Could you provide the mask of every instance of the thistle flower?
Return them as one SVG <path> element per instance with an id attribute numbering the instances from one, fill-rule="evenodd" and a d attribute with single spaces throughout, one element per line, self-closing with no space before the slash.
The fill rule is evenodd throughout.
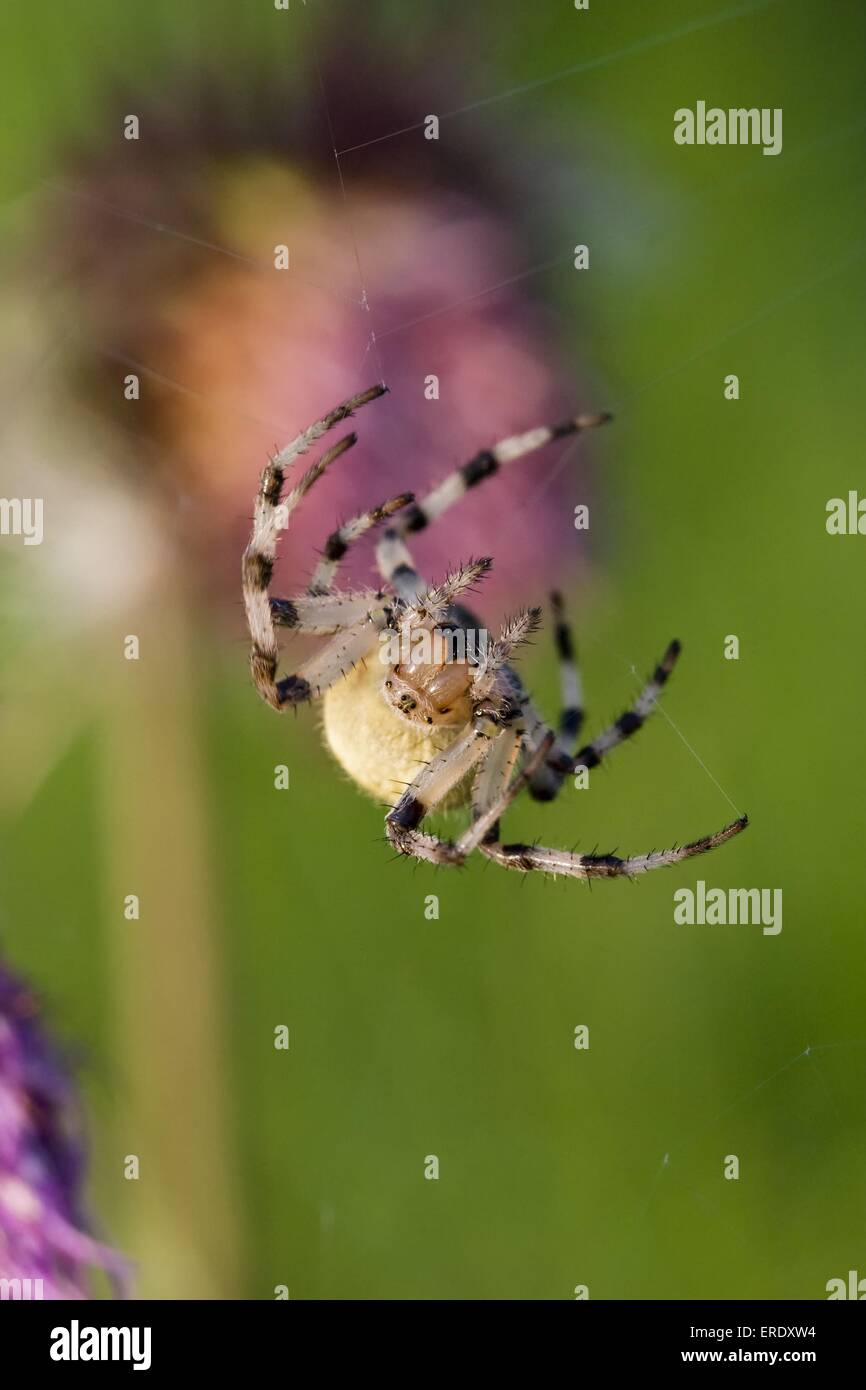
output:
<path id="1" fill-rule="evenodd" d="M 36 1001 L 27 987 L 0 962 L 0 1280 L 31 1281 L 23 1286 L 31 1296 L 49 1299 L 77 1299 L 91 1297 L 87 1274 L 89 1266 L 104 1269 L 118 1291 L 126 1289 L 129 1269 L 125 1259 L 87 1234 L 81 1207 L 84 1161 L 77 1096 L 73 1082 L 38 1020 Z"/>

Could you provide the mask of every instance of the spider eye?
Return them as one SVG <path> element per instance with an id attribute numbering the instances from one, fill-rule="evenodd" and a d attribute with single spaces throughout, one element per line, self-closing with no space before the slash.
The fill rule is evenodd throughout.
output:
<path id="1" fill-rule="evenodd" d="M 390 690 L 393 686 L 393 682 L 390 678 L 385 681 L 385 688 Z"/>
<path id="2" fill-rule="evenodd" d="M 428 716 L 427 715 L 426 720 L 427 724 L 432 724 L 433 720 L 432 721 L 432 717 Z"/>

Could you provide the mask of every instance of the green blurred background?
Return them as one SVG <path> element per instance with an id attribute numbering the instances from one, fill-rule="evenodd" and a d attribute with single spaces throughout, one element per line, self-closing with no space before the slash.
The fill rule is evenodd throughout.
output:
<path id="1" fill-rule="evenodd" d="M 514 810 L 509 837 L 636 852 L 698 835 L 733 817 L 721 788 L 753 819 L 748 833 L 711 857 L 633 884 L 524 880 L 475 862 L 459 876 L 394 862 L 381 840 L 381 811 L 344 783 L 313 735 L 315 714 L 279 724 L 251 695 L 236 600 L 220 625 L 195 588 L 155 584 L 138 614 L 76 645 L 62 613 L 31 610 L 27 564 L 3 550 L 3 778 L 25 790 L 4 797 L 1 916 L 4 952 L 42 991 L 53 1027 L 79 1054 L 92 1134 L 91 1204 L 101 1230 L 139 1262 L 139 1292 L 154 1297 L 307 1298 L 570 1298 L 579 1283 L 595 1298 L 823 1298 L 826 1280 L 866 1266 L 866 993 L 863 980 L 862 712 L 865 672 L 862 538 L 826 535 L 825 502 L 866 484 L 862 458 L 864 277 L 864 11 L 856 4 L 777 3 L 700 27 L 724 9 L 711 3 L 593 4 L 580 14 L 569 3 L 400 6 L 375 3 L 308 7 L 286 80 L 310 82 L 309 27 L 372 30 L 389 67 L 421 62 L 430 36 L 447 41 L 465 88 L 483 99 L 586 61 L 587 70 L 452 119 L 449 140 L 470 124 L 487 138 L 556 144 L 561 186 L 580 186 L 581 227 L 561 218 L 550 183 L 551 256 L 581 240 L 593 248 L 590 273 L 558 272 L 544 283 L 567 350 L 589 367 L 594 404 L 614 408 L 617 424 L 595 443 L 594 572 L 574 594 L 592 729 L 618 711 L 672 635 L 686 650 L 664 706 L 713 777 L 661 716 L 582 791 Z M 60 139 L 99 131 L 102 89 L 120 74 L 153 82 L 185 52 L 218 69 L 285 63 L 270 4 L 77 1 L 39 9 L 15 1 L 2 14 L 4 223 L 14 242 L 26 235 L 39 182 L 54 175 Z M 698 100 L 784 109 L 784 150 L 678 148 L 672 140 L 673 110 Z M 782 888 L 785 928 L 676 926 L 672 893 L 700 878 L 715 886 Z M 30 787 L 15 732 L 42 695 L 46 764 Z M 524 665 L 546 710 L 556 709 L 556 660 L 542 638 Z M 161 659 L 132 673 L 116 652 L 128 630 Z M 67 675 L 93 670 L 92 699 L 67 699 Z M 139 891 L 142 921 L 123 920 L 123 895 Z M 274 792 L 273 766 L 289 764 L 291 790 Z M 739 374 L 740 401 L 723 399 L 723 378 Z M 124 1155 L 140 1156 L 141 1178 L 124 1180 Z M 739 635 L 740 660 L 723 659 L 725 635 Z M 727 1154 L 740 1156 L 740 1180 L 722 1178 Z M 290 1051 L 273 1049 L 276 1025 L 290 1027 Z M 439 1182 L 423 1179 L 427 1154 L 440 1158 Z M 589 1025 L 590 1050 L 574 1050 L 576 1025 Z M 424 918 L 429 893 L 440 896 L 439 920 Z M 582 544 L 564 516 L 562 545 Z"/>

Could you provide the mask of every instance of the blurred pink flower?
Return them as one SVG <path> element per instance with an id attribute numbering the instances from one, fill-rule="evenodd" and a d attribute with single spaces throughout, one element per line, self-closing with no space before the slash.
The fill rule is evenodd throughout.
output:
<path id="1" fill-rule="evenodd" d="M 360 444 L 311 494 L 285 542 L 277 592 L 303 584 L 326 536 L 340 520 L 401 490 L 421 494 L 453 468 L 503 436 L 605 404 L 587 398 L 555 346 L 550 318 L 524 273 L 540 255 L 521 215 L 532 194 L 498 178 L 495 149 L 439 149 L 417 132 L 412 148 L 383 142 L 361 152 L 342 191 L 331 151 L 321 149 L 322 114 L 309 91 L 276 100 L 268 84 L 252 85 L 241 104 L 220 85 L 186 89 L 182 80 L 157 110 L 127 94 L 115 109 L 139 113 L 140 141 L 111 140 L 110 147 L 78 156 L 62 196 L 76 215 L 70 253 L 83 324 L 83 361 L 95 403 L 142 437 L 142 456 L 174 505 L 184 548 L 195 555 L 202 584 L 222 600 L 237 584 L 237 568 L 259 472 L 268 453 L 337 402 L 383 377 L 392 393 L 358 420 Z M 513 467 L 474 494 L 416 542 L 418 565 L 433 578 L 456 559 L 490 551 L 497 559 L 487 598 L 523 602 L 566 580 L 579 561 L 573 524 L 573 445 L 566 442 Z M 363 64 L 351 63 L 352 84 L 339 80 L 347 58 L 335 52 L 326 64 L 325 83 L 343 106 L 333 117 L 356 141 L 406 123 L 405 100 L 378 86 Z M 124 401 L 121 381 L 129 371 L 141 374 L 141 400 Z M 356 579 L 371 577 L 370 544 L 354 561 Z M 288 245 L 290 269 L 273 269 L 274 247 Z M 428 400 L 424 383 L 435 374 L 440 398 Z"/>

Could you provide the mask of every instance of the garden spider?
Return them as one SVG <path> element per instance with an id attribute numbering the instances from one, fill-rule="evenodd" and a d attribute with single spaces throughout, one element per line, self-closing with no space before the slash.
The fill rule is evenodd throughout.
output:
<path id="1" fill-rule="evenodd" d="M 682 846 L 630 858 L 574 852 L 499 841 L 499 818 L 524 787 L 538 800 L 552 800 L 570 773 L 595 766 L 643 725 L 676 661 L 680 644 L 673 641 L 633 705 L 595 739 L 573 754 L 583 717 L 580 683 L 560 598 L 553 595 L 564 704 L 557 733 L 542 720 L 508 661 L 540 623 L 540 609 L 523 609 L 492 641 L 460 599 L 492 566 L 488 557 L 468 562 L 430 588 L 415 569 L 404 539 L 436 520 L 468 490 L 506 465 L 556 439 L 604 423 L 607 415 L 581 415 L 554 428 L 540 427 L 486 449 L 449 476 L 420 502 L 404 493 L 347 522 L 329 537 L 306 594 L 286 600 L 268 596 L 278 538 L 300 501 L 328 467 L 357 441 L 353 432 L 329 448 L 282 499 L 284 470 L 327 432 L 387 389 L 377 385 L 349 399 L 297 436 L 264 468 L 257 496 L 251 537 L 243 557 L 243 595 L 252 644 L 250 667 L 259 695 L 278 712 L 323 696 L 324 732 L 333 754 L 354 780 L 391 807 L 384 823 L 389 841 L 402 854 L 439 865 L 461 865 L 474 849 L 505 868 L 581 878 L 633 876 L 687 859 L 721 845 L 746 827 L 745 815 L 720 830 Z M 391 517 L 377 548 L 377 562 L 385 584 L 380 590 L 340 591 L 333 586 L 340 563 L 350 546 L 367 531 Z M 276 626 L 332 638 L 294 673 L 277 680 Z M 421 832 L 420 824 L 434 808 L 449 809 L 469 803 L 473 822 L 454 843 Z"/>

